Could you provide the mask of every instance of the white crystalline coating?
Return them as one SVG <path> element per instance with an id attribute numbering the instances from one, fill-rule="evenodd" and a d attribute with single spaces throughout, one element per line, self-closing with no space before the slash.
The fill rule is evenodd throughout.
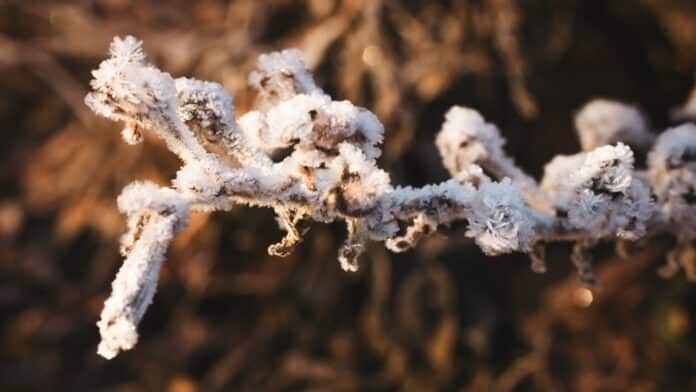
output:
<path id="1" fill-rule="evenodd" d="M 111 296 L 105 301 L 100 320 L 97 324 L 101 335 L 101 341 L 98 348 L 98 354 L 108 359 L 114 358 L 120 351 L 131 349 L 138 340 L 137 327 L 152 299 L 156 290 L 159 272 L 167 248 L 173 237 L 177 223 L 177 219 L 175 215 L 164 216 L 156 214 L 148 215 L 148 223 L 143 227 L 138 240 L 134 245 L 119 271 L 113 283 Z"/>
<path id="2" fill-rule="evenodd" d="M 116 200 L 120 212 L 129 215 L 146 210 L 157 212 L 162 212 L 168 209 L 183 210 L 187 200 L 184 196 L 172 189 L 168 188 L 163 188 L 152 182 L 147 181 L 145 182 L 134 182 L 126 186 Z"/>
<path id="3" fill-rule="evenodd" d="M 485 183 L 481 185 L 471 205 L 472 215 L 469 220 L 469 228 L 466 235 L 475 239 L 476 244 L 488 255 L 495 255 L 517 251 L 528 251 L 534 232 L 534 223 L 530 216 L 527 206 L 519 190 L 509 179 L 505 177 L 502 181 Z"/>
<path id="4" fill-rule="evenodd" d="M 501 150 L 505 142 L 500 135 L 499 131 L 495 125 L 485 122 L 484 118 L 475 110 L 463 107 L 455 106 L 446 113 L 446 118 L 441 130 L 436 137 L 436 144 L 442 156 L 443 164 L 452 172 L 456 172 L 461 168 L 485 159 Z"/>
<path id="5" fill-rule="evenodd" d="M 654 204 L 650 196 L 650 191 L 646 184 L 633 175 L 633 154 L 630 148 L 618 142 L 616 146 L 602 146 L 588 153 L 570 157 L 556 158 L 546 169 L 544 188 L 554 192 L 557 207 L 568 215 L 565 224 L 569 229 L 586 231 L 591 238 L 600 238 L 606 236 L 616 236 L 627 239 L 637 239 L 645 234 L 647 222 L 654 216 Z"/>
<path id="6" fill-rule="evenodd" d="M 238 125 L 245 138 L 252 147 L 265 151 L 267 151 L 265 140 L 268 127 L 266 120 L 265 114 L 259 111 L 254 110 L 246 113 L 238 119 Z"/>
<path id="7" fill-rule="evenodd" d="M 348 236 L 337 257 L 342 269 L 355 272 L 369 240 L 382 241 L 392 251 L 404 252 L 442 226 L 464 221 L 469 225 L 466 234 L 489 256 L 516 251 L 530 253 L 537 267 L 543 264 L 543 243 L 560 239 L 576 242 L 578 250 L 603 238 L 639 239 L 647 233 L 669 232 L 676 234 L 683 249 L 696 231 L 696 125 L 682 125 L 662 134 L 650 155 L 647 175 L 633 170 L 633 152 L 624 144 L 601 146 L 580 154 L 556 157 L 547 165 L 541 187 L 503 152 L 504 141 L 496 126 L 486 122 L 476 110 L 459 107 L 451 108 L 435 143 L 452 178 L 440 183 L 416 187 L 393 187 L 389 174 L 377 165 L 384 129 L 374 114 L 347 101 L 335 101 L 316 87 L 297 50 L 261 55 L 257 71 L 249 79 L 259 92 L 258 106 L 235 121 L 232 97 L 218 84 L 184 78 L 176 79 L 147 63 L 139 41 L 132 37 L 114 39 L 110 56 L 93 73 L 92 90 L 85 101 L 97 114 L 125 123 L 124 138 L 129 143 L 141 142 L 143 131 L 153 132 L 184 162 L 168 188 L 149 182 L 135 182 L 126 187 L 118 199 L 118 208 L 127 218 L 127 232 L 121 237 L 121 251 L 125 260 L 112 285 L 112 293 L 105 303 L 98 326 L 102 339 L 97 352 L 108 359 L 134 346 L 138 340 L 137 327 L 155 293 L 159 272 L 168 246 L 193 212 L 227 210 L 238 204 L 274 209 L 285 236 L 268 250 L 271 255 L 286 256 L 302 242 L 304 232 L 300 223 L 346 221 Z M 576 119 L 586 147 L 619 136 L 632 143 L 645 131 L 645 122 L 635 109 L 611 102 L 597 101 L 587 105 Z M 588 279 L 588 259 L 579 257 L 578 269 Z M 655 193 L 660 213 L 656 215 L 651 190 Z"/>
<path id="8" fill-rule="evenodd" d="M 178 115 L 183 122 L 210 143 L 218 143 L 224 147 L 228 155 L 235 157 L 244 166 L 267 167 L 271 165 L 270 159 L 263 153 L 256 139 L 252 140 L 242 130 L 241 133 L 234 116 L 235 112 L 232 98 L 220 84 L 187 78 L 178 78 L 175 82 L 179 100 Z"/>
<path id="9" fill-rule="evenodd" d="M 185 165 L 177 172 L 177 176 L 172 182 L 173 186 L 179 190 L 195 192 L 206 196 L 211 197 L 220 191 L 221 187 L 224 182 L 224 174 L 214 168 L 208 167 L 206 165 L 197 163 L 190 163 Z"/>
<path id="10" fill-rule="evenodd" d="M 582 229 L 588 231 L 592 237 L 600 238 L 608 235 L 612 235 L 629 240 L 635 240 L 645 235 L 647 223 L 654 214 L 654 204 L 650 196 L 649 188 L 639 181 L 634 181 L 621 196 L 610 196 L 606 194 L 597 194 L 588 189 L 581 189 L 567 207 L 569 226 L 574 229 Z"/>
<path id="11" fill-rule="evenodd" d="M 317 87 L 311 75 L 308 71 L 301 52 L 297 49 L 287 49 L 282 51 L 259 55 L 256 70 L 251 73 L 249 77 L 249 84 L 268 97 L 264 97 L 273 101 L 282 100 L 292 97 L 293 95 L 303 93 L 308 94 L 312 93 L 323 94 L 322 90 Z"/>
<path id="12" fill-rule="evenodd" d="M 90 84 L 95 91 L 109 96 L 105 97 L 91 92 L 87 97 L 87 104 L 97 113 L 116 120 L 128 120 L 131 113 L 148 110 L 154 110 L 164 107 L 171 109 L 175 108 L 176 91 L 169 74 L 162 72 L 155 68 L 147 65 L 141 47 L 142 43 L 131 36 L 121 39 L 116 37 L 110 47 L 111 58 L 102 62 L 97 70 L 92 71 L 93 79 Z M 112 106 L 103 104 L 103 98 L 118 102 L 125 113 L 116 112 Z M 156 102 L 163 97 L 165 102 Z"/>
<path id="13" fill-rule="evenodd" d="M 578 134 L 583 151 L 589 151 L 599 147 L 620 142 L 636 146 L 645 146 L 652 142 L 654 136 L 650 131 L 646 121 L 641 112 L 633 106 L 621 102 L 604 99 L 595 99 L 584 105 L 575 116 L 575 127 Z"/>
<path id="14" fill-rule="evenodd" d="M 470 205 L 476 194 L 476 190 L 469 184 L 460 184 L 456 179 L 451 179 L 441 183 L 422 186 L 424 187 L 414 188 L 409 186 L 396 188 L 389 196 L 390 205 L 390 209 L 398 209 L 402 206 L 410 206 L 417 205 L 416 214 L 424 207 L 430 207 L 429 213 L 437 222 L 444 223 L 449 223 L 461 217 L 470 210 Z M 434 204 L 439 197 L 448 201 L 439 208 L 435 208 Z"/>
<path id="15" fill-rule="evenodd" d="M 651 195 L 650 189 L 644 180 L 634 175 L 633 180 L 626 193 L 626 197 L 622 200 L 623 206 L 620 217 L 615 217 L 614 220 L 617 224 L 616 232 L 618 237 L 629 240 L 636 240 L 644 236 L 647 232 L 647 228 L 648 222 L 652 219 L 656 212 L 655 203 Z"/>
<path id="16" fill-rule="evenodd" d="M 566 182 L 581 166 L 585 160 L 586 153 L 581 153 L 573 155 L 558 155 L 545 165 L 544 172 L 540 186 L 545 191 L 555 199 L 562 197 L 562 194 L 566 187 Z"/>
<path id="17" fill-rule="evenodd" d="M 111 295 L 105 302 L 98 326 L 102 339 L 98 348 L 98 353 L 108 359 L 113 358 L 119 351 L 131 349 L 138 340 L 137 327 L 155 293 L 160 269 L 166 251 L 175 233 L 187 219 L 188 199 L 171 189 L 162 188 L 151 182 L 136 182 L 126 187 L 118 199 L 119 209 L 128 216 L 128 232 L 122 237 L 122 251 L 126 258 L 113 283 Z"/>
<path id="18" fill-rule="evenodd" d="M 364 149 L 367 156 L 373 158 L 378 158 L 381 154 L 381 150 L 377 146 L 383 144 L 384 134 L 384 127 L 377 117 L 371 112 L 362 108 L 357 108 L 357 113 L 350 118 L 350 127 L 356 131 L 360 131 L 360 134 L 365 138 L 364 145 Z"/>
<path id="19" fill-rule="evenodd" d="M 87 104 L 98 113 L 114 120 L 123 120 L 130 119 L 132 114 L 148 112 L 155 112 L 159 110 L 171 110 L 176 107 L 176 90 L 170 80 L 170 76 L 156 69 L 137 62 L 123 61 L 119 58 L 103 62 L 97 70 L 93 71 L 94 78 L 91 84 L 93 89 L 108 95 L 102 98 L 119 102 L 119 108 L 126 113 L 115 110 L 112 106 L 106 105 L 92 93 L 88 97 Z"/>
<path id="20" fill-rule="evenodd" d="M 182 120 L 187 123 L 191 121 L 195 121 L 205 128 L 209 128 L 216 127 L 221 129 L 230 131 L 234 129 L 235 125 L 233 99 L 220 84 L 212 82 L 208 82 L 187 78 L 177 78 L 175 81 L 176 88 L 178 93 L 179 105 L 178 112 Z"/>
<path id="21" fill-rule="evenodd" d="M 653 190 L 661 206 L 661 210 L 675 232 L 684 237 L 692 236 L 696 231 L 696 124 L 684 124 L 666 131 L 659 136 L 652 151 L 648 154 L 648 175 Z"/>
<path id="22" fill-rule="evenodd" d="M 384 171 L 377 167 L 375 161 L 366 157 L 364 153 L 357 147 L 348 143 L 341 143 L 339 146 L 339 155 L 344 159 L 349 172 L 357 174 L 361 179 L 366 192 L 374 193 L 376 195 L 380 195 L 392 190 L 390 176 Z"/>
<path id="23" fill-rule="evenodd" d="M 91 72 L 94 78 L 90 84 L 93 90 L 85 98 L 85 102 L 94 112 L 112 120 L 132 123 L 155 132 L 164 140 L 168 147 L 185 161 L 189 161 L 203 158 L 206 154 L 201 145 L 197 143 L 193 134 L 182 122 L 177 113 L 178 100 L 175 83 L 171 75 L 145 63 L 145 57 L 140 48 L 141 42 L 130 36 L 123 39 L 115 38 L 111 46 L 112 57 L 102 62 L 97 70 Z"/>
<path id="24" fill-rule="evenodd" d="M 457 176 L 473 164 L 479 165 L 488 173 L 499 179 L 508 177 L 518 185 L 530 205 L 539 210 L 549 214 L 552 210 L 552 205 L 546 194 L 542 191 L 534 178 L 530 176 L 515 164 L 514 160 L 507 155 L 503 149 L 505 142 L 496 126 L 485 121 L 483 117 L 475 110 L 456 106 L 447 111 L 445 123 L 436 137 L 436 143 L 445 166 L 452 176 Z"/>
<path id="25" fill-rule="evenodd" d="M 250 144 L 269 153 L 277 149 L 293 147 L 297 150 L 302 150 L 315 157 L 320 157 L 315 153 L 336 150 L 339 143 L 350 142 L 359 147 L 368 159 L 376 159 L 382 153 L 378 146 L 383 141 L 383 126 L 371 112 L 357 107 L 347 101 L 332 101 L 327 95 L 313 94 L 298 94 L 269 108 L 265 113 L 258 111 L 251 111 L 240 118 L 239 123 L 242 132 Z M 304 159 L 295 155 L 296 160 Z"/>
<path id="26" fill-rule="evenodd" d="M 648 164 L 650 168 L 673 169 L 683 167 L 692 163 L 695 159 L 696 151 L 696 125 L 688 123 L 667 130 L 660 135 L 648 157 Z"/>
<path id="27" fill-rule="evenodd" d="M 589 187 L 600 188 L 608 192 L 615 193 L 625 191 L 631 183 L 634 159 L 632 150 L 621 142 L 614 146 L 606 146 L 600 147 L 586 154 L 582 165 L 569 178 L 568 186 L 575 187 Z"/>
<path id="28" fill-rule="evenodd" d="M 311 137 L 313 124 L 311 112 L 317 112 L 327 105 L 331 102 L 330 98 L 324 95 L 314 94 L 300 94 L 273 107 L 267 112 L 265 120 L 267 127 L 262 134 L 262 139 L 265 143 L 268 149 L 288 147 L 296 143 L 300 143 L 305 144 L 311 142 Z"/>
<path id="29" fill-rule="evenodd" d="M 122 137 L 125 142 L 130 145 L 134 145 L 138 144 L 143 141 L 143 137 L 142 130 L 138 127 L 136 123 L 132 122 L 128 122 L 121 132 Z"/>
<path id="30" fill-rule="evenodd" d="M 121 61 L 143 63 L 146 57 L 142 49 L 142 41 L 139 40 L 132 36 L 126 36 L 125 38 L 115 37 L 111 43 L 109 51 L 112 58 Z"/>

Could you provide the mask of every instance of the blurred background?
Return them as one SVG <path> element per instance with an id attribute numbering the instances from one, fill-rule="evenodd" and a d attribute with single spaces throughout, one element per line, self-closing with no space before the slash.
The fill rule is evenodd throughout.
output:
<path id="1" fill-rule="evenodd" d="M 140 343 L 110 362 L 96 356 L 98 314 L 119 264 L 118 238 L 126 226 L 114 202 L 123 186 L 138 178 L 166 184 L 178 167 L 179 161 L 154 139 L 133 147 L 121 142 L 118 125 L 95 117 L 83 103 L 92 71 L 106 56 L 112 36 L 131 34 L 142 39 L 150 61 L 171 74 L 221 82 L 234 96 L 238 114 L 250 109 L 254 98 L 245 81 L 259 53 L 290 47 L 301 48 L 321 87 L 338 99 L 348 99 L 375 112 L 387 127 L 382 163 L 396 184 L 424 185 L 447 178 L 433 142 L 446 110 L 453 104 L 473 106 L 499 127 L 508 140 L 507 149 L 526 170 L 538 176 L 550 157 L 579 150 L 571 117 L 589 99 L 604 96 L 640 105 L 657 131 L 669 125 L 669 111 L 688 97 L 696 67 L 696 2 L 689 0 L 592 1 L 482 0 L 268 0 L 132 1 L 126 0 L 0 1 L 0 387 L 1 391 L 252 391 L 275 390 L 670 391 L 696 390 L 696 289 L 681 275 L 667 281 L 655 276 L 670 241 L 657 240 L 626 259 L 617 257 L 611 243 L 599 249 L 598 273 L 604 285 L 598 294 L 577 286 L 567 245 L 549 248 L 549 272 L 541 276 L 530 272 L 525 255 L 485 258 L 457 226 L 428 239 L 411 252 L 395 255 L 374 243 L 356 274 L 341 271 L 335 256 L 345 234 L 343 225 L 315 225 L 294 254 L 285 259 L 267 256 L 266 246 L 282 237 L 269 210 L 239 208 L 230 212 L 195 216 L 170 249 L 155 299 L 140 327 Z"/>

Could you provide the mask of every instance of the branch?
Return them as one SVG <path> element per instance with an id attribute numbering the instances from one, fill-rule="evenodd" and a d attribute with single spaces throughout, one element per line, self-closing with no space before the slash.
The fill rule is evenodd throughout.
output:
<path id="1" fill-rule="evenodd" d="M 119 199 L 119 208 L 128 218 L 128 231 L 122 239 L 122 252 L 126 258 L 115 280 L 98 325 L 102 338 L 98 353 L 108 359 L 133 347 L 137 340 L 137 326 L 154 295 L 160 267 L 173 236 L 186 224 L 189 215 L 198 211 L 227 210 L 238 204 L 274 209 L 286 237 L 268 248 L 271 255 L 286 256 L 300 243 L 307 230 L 298 226 L 303 222 L 346 221 L 348 236 L 338 255 L 341 267 L 349 272 L 359 269 L 359 256 L 366 250 L 368 241 L 382 242 L 394 252 L 404 252 L 442 227 L 461 221 L 467 225 L 466 233 L 488 256 L 520 251 L 530 254 L 533 271 L 545 272 L 544 244 L 555 240 L 576 243 L 573 259 L 586 283 L 594 282 L 588 260 L 589 247 L 602 240 L 635 239 L 668 231 L 679 239 L 679 255 L 686 255 L 695 233 L 696 126 L 686 124 L 664 133 L 655 141 L 646 173 L 635 171 L 633 151 L 620 142 L 637 132 L 614 132 L 635 119 L 624 110 L 607 110 L 585 107 L 592 119 L 598 109 L 603 120 L 590 130 L 595 133 L 606 123 L 613 124 L 611 145 L 595 146 L 577 155 L 555 158 L 547 167 L 540 183 L 520 169 L 503 150 L 504 141 L 497 128 L 472 109 L 456 107 L 449 111 L 436 143 L 452 179 L 418 188 L 392 186 L 389 174 L 376 166 L 383 140 L 383 126 L 372 113 L 347 101 L 335 101 L 316 86 L 298 50 L 289 50 L 260 56 L 258 69 L 250 75 L 250 83 L 258 92 L 258 107 L 236 119 L 232 99 L 217 83 L 184 78 L 175 79 L 146 62 L 139 40 L 114 38 L 110 58 L 99 64 L 85 102 L 95 113 L 126 124 L 123 135 L 127 143 L 141 143 L 143 131 L 155 133 L 184 163 L 169 187 L 162 188 L 150 183 L 134 183 L 125 188 Z M 211 153 L 203 145 L 216 147 Z"/>

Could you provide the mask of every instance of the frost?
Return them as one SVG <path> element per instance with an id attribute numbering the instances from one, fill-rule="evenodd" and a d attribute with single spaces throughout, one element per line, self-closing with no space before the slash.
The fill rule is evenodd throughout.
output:
<path id="1" fill-rule="evenodd" d="M 297 94 L 308 93 L 322 94 L 321 90 L 316 85 L 306 66 L 300 51 L 296 49 L 288 49 L 259 56 L 257 69 L 249 75 L 249 84 L 257 90 L 259 94 L 260 106 L 266 107 L 290 98 Z"/>
<path id="2" fill-rule="evenodd" d="M 644 182 L 635 177 L 633 152 L 624 144 L 618 142 L 616 146 L 602 146 L 589 152 L 569 157 L 557 157 L 547 166 L 544 180 L 543 187 L 554 195 L 557 212 L 561 210 L 565 218 L 562 223 L 567 229 L 588 231 L 588 237 L 597 238 L 614 236 L 633 240 L 645 236 L 647 224 L 654 214 L 654 206 L 650 196 L 650 190 Z"/>
<path id="3" fill-rule="evenodd" d="M 648 156 L 648 177 L 664 218 L 669 224 L 674 232 L 686 241 L 696 233 L 696 124 L 685 124 L 669 129 L 660 135 Z"/>
<path id="4" fill-rule="evenodd" d="M 274 209 L 283 237 L 267 248 L 271 255 L 286 256 L 301 244 L 306 231 L 304 222 L 346 222 L 347 239 L 338 251 L 339 266 L 348 272 L 360 269 L 360 258 L 371 241 L 383 242 L 393 252 L 405 252 L 439 229 L 460 222 L 467 226 L 464 236 L 472 239 L 488 256 L 514 252 L 529 253 L 534 271 L 545 272 L 544 245 L 555 240 L 575 243 L 572 259 L 584 284 L 594 283 L 589 249 L 602 239 L 636 239 L 667 232 L 679 238 L 666 271 L 683 264 L 694 236 L 696 220 L 696 125 L 683 125 L 661 134 L 650 153 L 647 174 L 634 170 L 634 152 L 626 145 L 648 134 L 642 116 L 630 106 L 606 101 L 593 101 L 578 114 L 576 121 L 586 151 L 575 155 L 555 157 L 547 166 L 541 184 L 516 165 L 504 150 L 505 142 L 499 130 L 474 110 L 457 106 L 450 110 L 435 141 L 451 179 L 420 187 L 394 186 L 388 173 L 377 166 L 385 129 L 374 114 L 347 101 L 335 101 L 316 86 L 298 50 L 288 50 L 260 56 L 258 66 L 248 80 L 259 93 L 256 108 L 236 118 L 233 98 L 219 84 L 186 78 L 175 79 L 146 62 L 139 40 L 114 38 L 109 57 L 95 70 L 86 102 L 96 114 L 124 123 L 123 138 L 129 144 L 141 143 L 144 131 L 154 133 L 183 163 L 168 187 L 148 182 L 135 182 L 127 186 L 117 200 L 119 209 L 126 217 L 127 229 L 121 240 L 121 253 L 126 258 L 113 283 L 111 296 L 106 300 L 98 325 L 102 339 L 97 352 L 108 359 L 134 347 L 138 339 L 137 327 L 155 293 L 160 269 L 171 241 L 195 212 L 225 210 L 241 205 Z"/>
<path id="5" fill-rule="evenodd" d="M 505 142 L 500 135 L 499 131 L 495 125 L 485 122 L 482 116 L 475 110 L 462 107 L 454 107 L 446 113 L 445 121 L 436 138 L 436 144 L 441 153 L 445 167 L 452 172 L 458 172 L 463 168 L 472 164 L 479 164 L 483 161 L 502 154 L 500 152 Z"/>
<path id="6" fill-rule="evenodd" d="M 651 145 L 655 137 L 650 131 L 644 116 L 637 108 L 620 102 L 604 99 L 595 99 L 584 105 L 575 116 L 575 125 L 583 151 L 590 151 L 601 146 L 623 142 L 632 146 L 640 148 Z"/>
<path id="7" fill-rule="evenodd" d="M 481 185 L 471 205 L 473 213 L 469 221 L 469 229 L 465 235 L 474 238 L 476 242 L 487 255 L 494 255 L 506 253 L 518 250 L 529 251 L 532 238 L 534 234 L 534 223 L 531 217 L 526 204 L 520 192 L 511 182 L 509 178 L 505 178 L 499 183 L 491 182 Z"/>

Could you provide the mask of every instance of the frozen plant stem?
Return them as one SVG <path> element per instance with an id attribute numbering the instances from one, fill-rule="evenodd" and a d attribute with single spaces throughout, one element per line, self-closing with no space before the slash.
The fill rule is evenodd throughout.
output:
<path id="1" fill-rule="evenodd" d="M 573 259 L 585 284 L 593 282 L 588 248 L 601 240 L 633 240 L 662 233 L 673 234 L 679 243 L 669 271 L 688 269 L 696 224 L 696 126 L 687 123 L 654 137 L 637 111 L 620 103 L 605 101 L 586 106 L 577 126 L 585 152 L 570 156 L 559 156 L 550 162 L 540 183 L 520 169 L 504 151 L 504 140 L 497 128 L 472 109 L 453 107 L 435 141 L 452 179 L 418 188 L 392 186 L 390 176 L 376 165 L 383 140 L 383 126 L 373 114 L 346 101 L 335 101 L 317 87 L 298 50 L 287 50 L 260 56 L 258 67 L 248 79 L 258 93 L 258 108 L 236 118 L 232 99 L 219 84 L 184 78 L 177 79 L 147 63 L 139 40 L 115 38 L 111 46 L 111 56 L 93 72 L 92 91 L 86 98 L 87 105 L 99 115 L 124 123 L 123 137 L 130 145 L 143 141 L 142 132 L 154 132 L 183 162 L 169 188 L 138 181 L 126 187 L 118 199 L 119 210 L 128 217 L 128 230 L 121 239 L 124 260 L 97 324 L 102 338 L 97 353 L 109 359 L 137 344 L 137 326 L 153 298 L 165 253 L 175 234 L 185 226 L 191 212 L 225 210 L 240 204 L 274 209 L 286 237 L 269 247 L 270 255 L 288 256 L 302 240 L 307 228 L 300 223 L 346 221 L 348 236 L 337 257 L 343 270 L 355 271 L 369 241 L 382 241 L 393 252 L 407 251 L 421 239 L 456 221 L 467 224 L 466 234 L 489 256 L 521 251 L 530 254 L 535 272 L 545 272 L 544 244 L 555 240 L 576 243 Z M 627 145 L 653 144 L 646 173 L 634 170 L 634 153 Z M 596 145 L 601 140 L 614 145 Z"/>

